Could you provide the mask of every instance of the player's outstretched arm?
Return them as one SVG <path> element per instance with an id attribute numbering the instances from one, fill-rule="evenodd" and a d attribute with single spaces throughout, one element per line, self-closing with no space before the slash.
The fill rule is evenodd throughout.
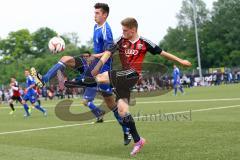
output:
<path id="1" fill-rule="evenodd" d="M 184 60 L 174 55 L 164 51 L 162 51 L 161 54 L 161 56 L 165 57 L 166 59 L 174 61 L 179 63 L 184 66 L 189 67 L 192 65 L 191 62 L 187 61 L 189 60 Z"/>
<path id="2" fill-rule="evenodd" d="M 99 59 L 103 56 L 105 52 L 97 54 L 90 55 L 95 58 L 99 58 Z"/>
<path id="3" fill-rule="evenodd" d="M 97 64 L 94 68 L 91 73 L 92 73 L 93 76 L 96 76 L 97 75 L 99 71 L 102 67 L 107 61 L 110 57 L 112 53 L 109 51 L 105 51 L 105 53 L 104 51 L 100 60 L 99 60 Z"/>

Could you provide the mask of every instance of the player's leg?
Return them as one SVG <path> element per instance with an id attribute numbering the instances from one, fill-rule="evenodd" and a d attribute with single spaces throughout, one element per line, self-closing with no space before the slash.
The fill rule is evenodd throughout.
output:
<path id="1" fill-rule="evenodd" d="M 32 75 L 36 82 L 36 84 L 40 87 L 41 87 L 56 75 L 58 70 L 63 70 L 67 67 L 74 68 L 75 66 L 75 58 L 70 56 L 63 56 L 58 63 L 57 63 L 43 76 L 40 75 L 35 68 L 31 68 L 31 77 Z"/>
<path id="2" fill-rule="evenodd" d="M 104 72 L 100 74 L 99 74 L 95 77 L 85 77 L 84 79 L 80 79 L 77 81 L 66 81 L 64 85 L 66 85 L 64 86 L 68 88 L 81 87 L 95 87 L 99 84 L 111 84 L 109 78 L 109 74 L 107 70 L 106 72 Z"/>
<path id="3" fill-rule="evenodd" d="M 29 95 L 26 94 L 23 99 L 22 102 L 22 104 L 24 108 L 26 115 L 25 113 L 24 117 L 29 117 L 30 116 L 29 109 L 29 108 L 26 102 L 29 100 Z"/>
<path id="4" fill-rule="evenodd" d="M 83 102 L 82 100 L 83 105 L 89 107 L 89 108 L 93 114 L 94 114 L 97 119 L 97 122 L 103 122 L 103 118 L 102 117 L 105 113 L 104 111 L 97 107 L 94 103 L 94 99 L 96 95 L 97 91 L 97 88 L 95 87 L 89 87 L 85 88 L 85 89 L 83 97 Z"/>
<path id="5" fill-rule="evenodd" d="M 132 138 L 130 132 L 129 133 L 129 128 L 127 126 L 123 125 L 123 121 L 121 117 L 118 112 L 117 104 L 116 103 L 115 98 L 112 93 L 112 91 L 110 92 L 102 92 L 102 95 L 106 104 L 109 109 L 113 112 L 114 116 L 118 122 L 121 126 L 123 131 L 124 143 L 124 145 L 128 145 L 131 141 Z M 109 87 L 111 86 L 107 86 L 101 85 L 102 89 L 104 89 L 104 87 Z"/>
<path id="6" fill-rule="evenodd" d="M 140 150 L 143 146 L 145 142 L 145 139 L 140 137 L 137 130 L 134 119 L 133 118 L 129 111 L 129 107 L 128 103 L 130 98 L 130 91 L 132 87 L 136 84 L 139 78 L 139 77 L 138 73 L 134 70 L 130 69 L 131 70 L 121 71 L 113 71 L 109 72 L 109 78 L 111 82 L 111 83 L 116 89 L 117 101 L 118 111 L 123 120 L 123 124 L 130 128 L 130 132 L 132 136 L 135 143 L 134 147 L 131 153 L 131 155 L 134 155 L 140 151 Z"/>
<path id="7" fill-rule="evenodd" d="M 101 69 L 99 74 L 96 79 L 100 79 L 101 81 L 97 83 L 101 83 L 98 86 L 99 89 L 102 93 L 102 95 L 106 104 L 107 104 L 108 108 L 112 110 L 114 114 L 114 116 L 117 120 L 121 126 L 123 131 L 124 143 L 124 145 L 128 145 L 131 141 L 131 136 L 129 132 L 129 128 L 124 125 L 123 125 L 121 116 L 118 114 L 116 100 L 115 102 L 115 98 L 113 95 L 112 87 L 110 86 L 110 82 L 108 73 L 111 69 L 112 68 L 107 65 L 104 65 Z"/>
<path id="8" fill-rule="evenodd" d="M 38 110 L 41 111 L 44 115 L 45 117 L 47 114 L 46 109 L 45 109 L 38 103 L 37 102 L 37 96 L 36 95 L 32 95 L 29 100 L 30 100 L 31 104 Z"/>
<path id="9" fill-rule="evenodd" d="M 124 99 L 119 99 L 117 102 L 118 110 L 119 114 L 122 118 L 123 120 L 123 124 L 130 128 L 130 132 L 134 141 L 134 147 L 131 153 L 131 155 L 134 155 L 138 153 L 141 149 L 145 143 L 145 139 L 140 137 L 139 133 L 138 132 L 136 127 L 135 122 L 130 112 L 129 111 L 128 100 Z M 130 93 L 129 94 L 130 96 Z"/>
<path id="10" fill-rule="evenodd" d="M 110 84 L 109 73 L 108 71 L 102 73 L 97 75 L 94 79 L 94 77 L 87 77 L 81 81 L 76 82 L 70 81 L 66 82 L 65 85 L 67 87 L 78 87 L 85 86 L 89 87 L 93 86 L 97 86 L 98 83 L 105 84 Z M 122 126 L 124 134 L 124 144 L 126 145 L 130 143 L 130 137 L 131 137 L 128 132 L 129 132 L 129 128 L 127 126 L 123 125 L 121 116 L 119 116 L 116 107 L 117 109 L 116 104 L 113 98 L 108 97 L 108 99 L 105 95 L 105 98 L 104 98 L 107 105 L 114 113 L 115 118 L 116 118 L 121 126 Z"/>
<path id="11" fill-rule="evenodd" d="M 174 92 L 175 97 L 177 94 L 177 92 L 178 86 L 176 81 L 173 82 Z"/>
<path id="12" fill-rule="evenodd" d="M 11 115 L 15 112 L 15 109 L 13 104 L 14 98 L 12 96 L 11 99 L 9 101 L 9 105 L 11 109 L 12 110 L 8 113 Z"/>
<path id="13" fill-rule="evenodd" d="M 183 88 L 180 82 L 178 81 L 179 90 L 180 90 L 183 95 L 184 92 Z"/>

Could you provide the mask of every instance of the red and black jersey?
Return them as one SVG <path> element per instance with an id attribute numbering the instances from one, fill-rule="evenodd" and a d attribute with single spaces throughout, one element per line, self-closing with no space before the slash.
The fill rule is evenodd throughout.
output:
<path id="1" fill-rule="evenodd" d="M 142 37 L 140 37 L 133 42 L 129 40 L 122 37 L 120 37 L 117 41 L 109 50 L 112 54 L 113 53 L 118 50 L 119 52 L 119 56 L 124 70 L 130 69 L 134 69 L 135 70 L 140 74 L 141 74 L 142 68 L 142 64 L 145 56 L 147 52 L 150 52 L 152 54 L 160 54 L 162 51 L 162 49 L 158 46 L 150 41 Z"/>
<path id="2" fill-rule="evenodd" d="M 16 97 L 20 97 L 21 95 L 19 89 L 18 82 L 13 82 L 15 83 L 11 85 L 11 87 L 13 95 L 12 96 Z"/>

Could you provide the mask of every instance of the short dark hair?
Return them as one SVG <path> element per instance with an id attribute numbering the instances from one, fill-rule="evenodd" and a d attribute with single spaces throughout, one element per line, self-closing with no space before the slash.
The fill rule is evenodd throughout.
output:
<path id="1" fill-rule="evenodd" d="M 109 15 L 109 11 L 110 11 L 108 4 L 104 3 L 96 3 L 94 6 L 95 9 L 102 9 L 103 13 L 107 13 L 107 15 Z"/>
<path id="2" fill-rule="evenodd" d="M 87 50 L 85 51 L 83 51 L 82 54 L 86 54 L 91 55 L 91 52 Z"/>
<path id="3" fill-rule="evenodd" d="M 131 29 L 134 28 L 138 29 L 138 23 L 136 19 L 131 17 L 127 17 L 129 18 L 126 18 L 123 20 L 121 22 L 122 25 Z"/>

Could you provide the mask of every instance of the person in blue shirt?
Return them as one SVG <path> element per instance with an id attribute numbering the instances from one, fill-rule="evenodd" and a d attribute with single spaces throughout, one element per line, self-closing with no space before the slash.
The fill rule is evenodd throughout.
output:
<path id="1" fill-rule="evenodd" d="M 174 94 L 176 97 L 177 93 L 178 88 L 181 92 L 182 93 L 184 93 L 182 86 L 180 82 L 180 71 L 178 67 L 174 64 L 173 76 L 173 80 Z"/>
<path id="2" fill-rule="evenodd" d="M 26 102 L 29 101 L 30 101 L 30 102 L 36 109 L 40 111 L 46 116 L 47 114 L 46 110 L 38 103 L 36 103 L 38 99 L 37 96 L 38 96 L 36 90 L 34 89 L 35 87 L 35 82 L 32 76 L 30 76 L 30 74 L 29 70 L 25 70 L 26 82 L 26 92 L 23 98 L 22 104 L 23 104 L 26 114 L 23 116 L 28 117 L 30 116 L 29 108 Z"/>
<path id="3" fill-rule="evenodd" d="M 108 24 L 107 19 L 109 15 L 109 9 L 110 11 L 108 4 L 104 3 L 96 3 L 94 6 L 95 10 L 94 12 L 94 16 L 96 24 L 94 26 L 93 41 L 94 49 L 94 53 L 96 54 L 100 54 L 105 51 L 109 48 L 114 44 L 113 37 L 110 25 Z M 131 139 L 131 135 L 129 131 L 129 128 L 124 125 L 123 125 L 122 121 L 123 121 L 118 112 L 117 106 L 115 101 L 115 97 L 113 96 L 112 89 L 109 84 L 99 84 L 98 87 L 101 92 L 105 102 L 109 108 L 113 111 L 115 117 L 118 121 L 119 123 L 122 127 L 124 135 L 124 145 L 128 145 L 130 143 Z M 103 73 L 112 69 L 111 67 L 112 63 L 112 58 L 109 58 L 105 64 L 101 67 L 100 73 Z M 98 58 L 95 64 L 100 60 Z"/>
<path id="4" fill-rule="evenodd" d="M 109 14 L 109 6 L 104 3 L 96 3 L 94 7 L 95 9 L 94 13 L 95 17 L 94 17 L 96 23 L 94 27 L 93 39 L 94 45 L 94 53 L 95 55 L 99 54 L 103 52 L 107 49 L 111 47 L 114 43 L 111 29 L 109 25 L 106 21 Z M 43 87 L 45 83 L 46 83 L 52 78 L 56 75 L 58 70 L 64 70 L 67 66 L 79 71 L 82 74 L 86 67 L 78 66 L 83 63 L 85 64 L 82 66 L 87 66 L 85 60 L 81 57 L 77 57 L 65 56 L 60 59 L 60 61 L 56 64 L 43 76 L 38 73 L 35 68 L 31 68 L 31 74 L 36 81 L 36 83 L 39 87 Z M 89 88 L 92 91 L 88 91 L 88 86 L 84 92 L 88 92 L 92 94 L 91 98 L 96 95 L 96 91 L 98 90 L 101 92 L 105 102 L 109 109 L 113 111 L 115 117 L 118 121 L 122 128 L 124 136 L 124 145 L 128 145 L 131 141 L 131 135 L 129 131 L 129 128 L 122 124 L 122 120 L 123 121 L 118 112 L 117 106 L 116 104 L 114 95 L 113 95 L 111 86 L 108 84 L 99 84 L 94 93 L 94 90 Z M 102 73 L 111 70 L 112 59 L 110 58 L 105 65 L 101 68 L 100 72 Z M 89 104 L 89 101 L 87 104 L 92 111 L 97 111 L 98 115 L 96 116 L 101 116 L 103 112 L 97 108 L 92 100 Z M 99 60 L 97 57 L 91 64 L 93 67 L 93 64 L 97 64 Z M 91 66 L 89 70 L 91 71 Z M 86 74 L 85 77 L 86 79 Z"/>
<path id="5" fill-rule="evenodd" d="M 96 96 L 97 92 L 97 87 L 86 87 L 84 90 L 82 102 L 84 106 L 87 106 L 95 116 L 97 119 L 96 123 L 100 123 L 103 122 L 103 118 L 102 114 L 104 114 L 102 110 L 94 104 L 94 100 Z M 84 73 L 80 74 L 81 75 L 77 77 L 76 80 L 77 81 L 88 76 L 88 77 L 91 76 L 90 69 L 91 71 L 90 62 L 88 59 L 89 59 L 91 55 L 91 53 L 87 51 L 85 51 L 81 56 L 86 62 L 86 68 L 84 69 Z"/>

